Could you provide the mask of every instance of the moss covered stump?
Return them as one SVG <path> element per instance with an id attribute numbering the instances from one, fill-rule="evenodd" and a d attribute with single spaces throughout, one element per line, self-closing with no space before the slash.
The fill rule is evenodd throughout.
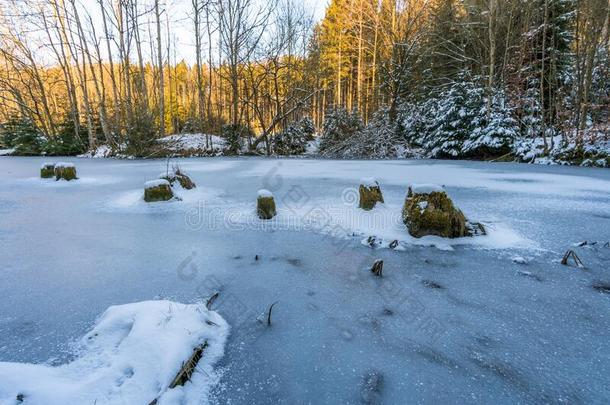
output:
<path id="1" fill-rule="evenodd" d="M 384 203 L 383 196 L 379 184 L 375 179 L 369 178 L 364 178 L 360 180 L 359 193 L 359 208 L 366 210 L 370 210 L 374 208 L 377 202 Z"/>
<path id="2" fill-rule="evenodd" d="M 60 162 L 54 165 L 54 173 L 56 181 L 63 179 L 67 181 L 76 180 L 77 176 L 75 165 L 71 163 L 66 163 Z"/>
<path id="3" fill-rule="evenodd" d="M 407 226 L 410 234 L 415 237 L 420 237 L 428 235 L 434 235 L 449 238 L 454 238 L 472 235 L 465 217 L 461 211 L 457 209 L 442 187 L 434 185 L 410 185 L 402 212 L 403 221 Z"/>
<path id="4" fill-rule="evenodd" d="M 171 172 L 161 174 L 158 178 L 167 180 L 172 187 L 177 181 L 183 189 L 190 190 L 196 187 L 196 184 L 192 181 L 190 177 L 183 172 L 181 170 L 179 167 L 174 167 Z"/>
<path id="5" fill-rule="evenodd" d="M 163 179 L 156 180 L 145 182 L 144 200 L 147 202 L 151 202 L 166 201 L 172 199 L 174 196 L 170 184 L 167 180 Z"/>
<path id="6" fill-rule="evenodd" d="M 190 177 L 182 173 L 180 174 L 176 174 L 176 178 L 178 182 L 182 188 L 188 190 L 192 189 L 196 187 L 195 183 L 190 179 Z"/>
<path id="7" fill-rule="evenodd" d="M 41 166 L 40 173 L 40 177 L 43 178 L 50 178 L 54 177 L 55 173 L 55 164 L 53 163 L 45 163 Z"/>
<path id="8" fill-rule="evenodd" d="M 270 191 L 262 189 L 258 191 L 257 198 L 257 214 L 260 219 L 265 219 L 265 220 L 273 218 L 276 214 L 276 208 L 273 195 Z"/>

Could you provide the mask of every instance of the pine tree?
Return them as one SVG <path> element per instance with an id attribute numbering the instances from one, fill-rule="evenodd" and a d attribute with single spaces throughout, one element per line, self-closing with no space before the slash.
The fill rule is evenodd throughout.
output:
<path id="1" fill-rule="evenodd" d="M 26 117 L 14 116 L 0 126 L 0 137 L 5 145 L 16 150 L 12 153 L 16 155 L 28 156 L 33 155 L 40 155 L 43 150 L 46 140 L 42 133 L 30 119 Z"/>
<path id="2" fill-rule="evenodd" d="M 342 107 L 332 109 L 326 113 L 323 128 L 319 150 L 321 154 L 326 154 L 333 153 L 333 148 L 337 147 L 344 141 L 350 138 L 364 127 L 360 114 L 355 110 L 350 112 Z"/>
<path id="3" fill-rule="evenodd" d="M 315 128 L 312 121 L 309 117 L 305 117 L 300 120 L 290 124 L 281 132 L 274 137 L 272 141 L 274 154 L 283 155 L 297 155 L 305 153 L 309 141 L 313 140 L 313 135 L 315 132 Z"/>
<path id="4" fill-rule="evenodd" d="M 459 78 L 449 89 L 444 91 L 439 95 L 435 110 L 434 115 L 426 127 L 426 138 L 423 146 L 430 151 L 430 156 L 437 158 L 456 158 L 461 155 L 463 143 L 470 137 L 471 133 L 482 126 L 485 110 L 484 97 L 484 89 L 472 81 L 468 74 L 462 73 Z"/>
<path id="5" fill-rule="evenodd" d="M 511 109 L 507 106 L 505 96 L 502 91 L 496 90 L 492 94 L 491 110 L 488 114 L 482 109 L 480 116 L 476 120 L 481 124 L 474 128 L 468 139 L 464 143 L 462 149 L 462 154 L 468 157 L 481 158 L 496 157 L 504 155 L 510 152 L 512 144 L 518 136 L 519 132 L 519 128 L 517 122 L 513 117 Z M 487 105 L 487 100 L 483 102 Z"/>

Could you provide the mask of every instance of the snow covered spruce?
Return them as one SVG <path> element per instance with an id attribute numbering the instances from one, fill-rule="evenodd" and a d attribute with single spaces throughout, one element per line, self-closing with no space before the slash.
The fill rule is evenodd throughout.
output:
<path id="1" fill-rule="evenodd" d="M 162 179 L 158 179 L 145 182 L 144 199 L 146 202 L 150 202 L 167 201 L 174 198 L 174 194 L 171 188 L 169 181 Z"/>
<path id="2" fill-rule="evenodd" d="M 75 180 L 77 179 L 76 169 L 74 164 L 62 162 L 59 162 L 54 165 L 54 174 L 57 181 L 61 179 L 68 181 Z"/>
<path id="3" fill-rule="evenodd" d="M 163 403 L 198 403 L 207 399 L 208 391 L 214 377 L 213 365 L 222 357 L 229 328 L 222 316 L 200 304 L 183 304 L 164 300 L 133 303 L 109 307 L 100 317 L 91 331 L 84 336 L 79 343 L 78 357 L 70 363 L 55 367 L 43 364 L 0 362 L 0 403 L 63 404 L 136 404 Z M 190 382 L 181 386 L 174 383 L 182 370 L 182 365 L 188 361 L 196 348 L 204 348 L 196 365 L 198 372 L 190 376 Z"/>
<path id="4" fill-rule="evenodd" d="M 53 178 L 55 174 L 55 163 L 50 163 L 46 162 L 41 166 L 40 173 L 40 177 L 43 178 Z"/>
<path id="5" fill-rule="evenodd" d="M 366 210 L 370 210 L 374 208 L 377 202 L 384 203 L 383 196 L 378 181 L 373 178 L 363 178 L 360 180 L 359 193 L 359 208 Z"/>
<path id="6" fill-rule="evenodd" d="M 276 216 L 276 207 L 273 195 L 270 191 L 265 189 L 260 189 L 257 194 L 257 214 L 260 219 L 270 219 Z"/>
<path id="7" fill-rule="evenodd" d="M 455 207 L 442 186 L 431 184 L 411 184 L 402 211 L 403 222 L 407 225 L 410 234 L 415 237 L 422 237 L 428 235 L 434 235 L 449 238 L 472 236 L 485 233 L 483 226 L 479 224 L 470 225 L 461 211 Z"/>

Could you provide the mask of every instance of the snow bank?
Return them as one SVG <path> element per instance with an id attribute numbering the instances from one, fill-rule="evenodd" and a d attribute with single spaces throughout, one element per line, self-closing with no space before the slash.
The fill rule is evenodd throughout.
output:
<path id="1" fill-rule="evenodd" d="M 169 301 L 146 301 L 109 307 L 97 321 L 93 329 L 82 338 L 79 356 L 70 363 L 56 367 L 46 365 L 0 362 L 0 403 L 16 403 L 17 395 L 23 395 L 25 404 L 148 404 L 157 397 L 164 404 L 200 403 L 206 400 L 209 387 L 215 377 L 212 366 L 223 354 L 229 327 L 222 317 L 215 312 L 209 311 L 202 305 L 177 303 Z M 193 382 L 168 391 L 168 386 L 176 375 L 184 361 L 190 357 L 192 349 L 206 341 L 208 345 L 193 377 Z M 199 401 L 188 401 L 198 396 Z"/>
<path id="2" fill-rule="evenodd" d="M 98 146 L 94 149 L 83 154 L 77 156 L 77 157 L 86 158 L 106 158 L 111 156 L 112 154 L 112 149 L 107 145 L 102 145 Z"/>
<path id="3" fill-rule="evenodd" d="M 216 149 L 220 150 L 224 148 L 226 144 L 225 139 L 219 136 L 197 133 L 192 134 L 176 134 L 167 136 L 158 140 L 158 142 L 164 145 L 167 149 L 176 151 L 185 150 L 211 150 Z"/>
<path id="4" fill-rule="evenodd" d="M 167 185 L 170 186 L 170 184 L 167 180 L 163 179 L 155 179 L 157 180 L 152 180 L 145 182 L 145 187 L 146 189 L 153 188 L 163 185 Z"/>
<path id="5" fill-rule="evenodd" d="M 57 162 L 59 163 L 55 163 L 55 167 L 58 168 L 73 168 L 76 166 L 72 163 L 66 162 Z"/>
<path id="6" fill-rule="evenodd" d="M 11 148 L 7 149 L 0 149 L 0 156 L 6 156 L 10 155 L 15 152 L 15 150 L 14 148 Z"/>

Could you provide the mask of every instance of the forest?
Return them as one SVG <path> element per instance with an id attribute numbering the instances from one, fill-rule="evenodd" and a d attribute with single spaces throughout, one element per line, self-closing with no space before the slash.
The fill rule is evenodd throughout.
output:
<path id="1" fill-rule="evenodd" d="M 172 134 L 205 134 L 206 144 L 199 153 L 301 155 L 313 141 L 320 156 L 336 158 L 383 158 L 412 157 L 516 160 L 610 166 L 610 29 L 610 3 L 603 0 L 330 0 L 320 20 L 306 5 L 295 0 L 181 0 L 5 0 L 0 7 L 0 146 L 20 155 L 77 155 L 104 145 L 117 154 L 146 157 L 164 155 L 158 140 Z M 225 140 L 220 151 L 213 150 L 213 135 Z"/>

